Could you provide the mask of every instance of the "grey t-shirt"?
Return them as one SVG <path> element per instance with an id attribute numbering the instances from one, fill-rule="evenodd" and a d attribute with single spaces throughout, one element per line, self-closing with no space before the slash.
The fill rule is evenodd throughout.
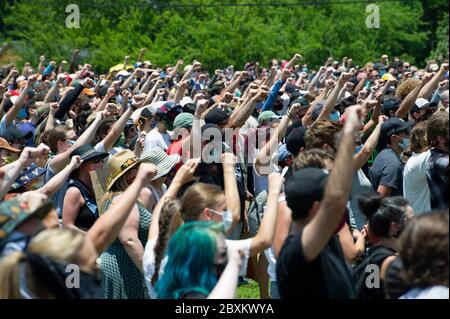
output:
<path id="1" fill-rule="evenodd" d="M 378 188 L 381 184 L 381 186 L 390 187 L 392 190 L 391 196 L 403 196 L 403 171 L 404 165 L 399 157 L 395 151 L 390 148 L 386 148 L 381 152 L 377 156 L 370 171 L 371 185 L 371 190 L 376 193 Z"/>

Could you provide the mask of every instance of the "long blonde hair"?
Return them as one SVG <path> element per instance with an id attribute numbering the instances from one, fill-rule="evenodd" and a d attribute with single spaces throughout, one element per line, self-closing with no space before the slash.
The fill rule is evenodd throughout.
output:
<path id="1" fill-rule="evenodd" d="M 79 258 L 79 254 L 84 243 L 85 237 L 83 233 L 70 229 L 50 229 L 43 231 L 34 237 L 28 246 L 27 252 L 43 255 L 55 260 L 72 263 L 77 263 Z M 15 252 L 3 258 L 0 264 L 0 299 L 21 299 L 20 288 L 20 264 L 26 261 L 26 252 Z M 26 275 L 27 285 L 34 294 L 38 297 L 44 298 L 49 296 L 39 279 L 33 275 L 33 272 L 26 263 Z"/>

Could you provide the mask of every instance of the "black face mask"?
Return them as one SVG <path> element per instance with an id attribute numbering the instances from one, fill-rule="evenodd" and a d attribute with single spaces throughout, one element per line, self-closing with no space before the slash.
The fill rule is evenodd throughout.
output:
<path id="1" fill-rule="evenodd" d="M 27 260 L 36 277 L 43 283 L 53 297 L 57 299 L 92 299 L 99 298 L 100 296 L 101 281 L 98 275 L 91 274 L 80 270 L 79 273 L 79 287 L 69 288 L 66 282 L 72 283 L 71 282 L 68 277 L 73 274 L 71 273 L 68 263 L 57 262 L 45 256 L 32 253 L 27 253 Z"/>

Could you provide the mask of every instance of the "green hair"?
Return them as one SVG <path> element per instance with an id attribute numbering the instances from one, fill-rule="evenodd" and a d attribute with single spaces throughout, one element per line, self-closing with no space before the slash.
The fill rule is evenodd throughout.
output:
<path id="1" fill-rule="evenodd" d="M 168 249 L 168 261 L 164 271 L 164 275 L 156 282 L 155 289 L 159 299 L 178 299 L 186 294 L 194 292 L 200 293 L 207 296 L 212 291 L 216 284 L 218 279 L 214 269 L 214 263 L 217 247 L 217 236 L 224 233 L 223 225 L 213 222 L 187 222 L 173 235 L 169 242 Z"/>

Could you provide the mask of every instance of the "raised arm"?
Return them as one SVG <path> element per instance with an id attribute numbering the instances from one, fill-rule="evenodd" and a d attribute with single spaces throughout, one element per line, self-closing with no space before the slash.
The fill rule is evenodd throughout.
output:
<path id="1" fill-rule="evenodd" d="M 120 200 L 116 200 L 109 208 L 106 213 L 102 214 L 100 217 L 89 230 L 86 235 L 87 237 L 91 239 L 98 253 L 101 254 L 118 236 L 129 215 L 135 206 L 141 191 L 144 187 L 150 184 L 152 178 L 156 175 L 157 171 L 156 167 L 152 164 L 142 163 L 139 168 L 138 174 L 133 182 L 120 197 Z"/>
<path id="2" fill-rule="evenodd" d="M 117 122 L 116 122 L 107 135 L 102 141 L 102 143 L 104 146 L 104 150 L 107 152 L 111 149 L 118 139 L 123 131 L 129 119 L 135 110 L 131 108 L 128 108 L 121 116 Z"/>
<path id="3" fill-rule="evenodd" d="M 367 162 L 374 151 L 377 145 L 380 135 L 381 131 L 381 127 L 383 123 L 386 118 L 385 116 L 380 116 L 377 124 L 375 128 L 369 137 L 364 144 L 362 148 L 358 153 L 354 155 L 355 167 L 356 171 L 362 168 Z"/>
<path id="4" fill-rule="evenodd" d="M 173 68 L 172 70 L 164 80 L 164 82 L 167 82 L 174 78 L 174 77 L 178 71 L 179 67 L 185 62 L 181 59 L 179 59 L 176 64 Z"/>
<path id="5" fill-rule="evenodd" d="M 31 76 L 30 78 L 29 76 L 27 83 L 25 87 L 21 92 L 20 95 L 11 108 L 6 114 L 5 117 L 5 127 L 8 128 L 16 117 L 22 107 L 24 106 L 26 97 L 28 96 L 28 90 L 33 87 L 33 83 L 35 83 L 37 78 L 35 76 Z"/>
<path id="6" fill-rule="evenodd" d="M 268 176 L 269 182 L 269 186 L 267 200 L 267 206 L 265 210 L 263 219 L 262 219 L 260 227 L 256 235 L 252 238 L 251 242 L 250 251 L 250 256 L 253 256 L 263 251 L 268 248 L 273 244 L 277 222 L 278 205 L 278 201 L 284 180 L 282 176 L 278 173 L 273 173 Z"/>
<path id="7" fill-rule="evenodd" d="M 93 87 L 94 83 L 92 79 L 88 78 L 87 78 L 80 84 L 66 94 L 59 104 L 59 108 L 58 112 L 55 113 L 54 117 L 57 119 L 62 120 L 65 116 L 70 110 L 71 107 L 83 90 L 83 89 Z"/>
<path id="8" fill-rule="evenodd" d="M 422 89 L 425 85 L 427 83 L 431 80 L 431 74 L 427 74 L 423 79 L 421 83 L 414 88 L 403 100 L 400 105 L 399 109 L 396 111 L 395 116 L 402 119 L 406 116 L 413 106 L 416 100 L 417 100 Z"/>
<path id="9" fill-rule="evenodd" d="M 106 106 L 111 98 L 115 96 L 116 92 L 114 88 L 112 86 L 108 88 L 107 91 L 106 95 L 105 95 L 96 109 L 96 111 L 101 111 L 105 110 Z"/>
<path id="10" fill-rule="evenodd" d="M 291 72 L 287 69 L 283 69 L 281 79 L 277 81 L 271 90 L 268 96 L 263 105 L 262 110 L 263 111 L 271 110 L 280 90 L 285 83 L 288 78 L 291 74 Z"/>
<path id="11" fill-rule="evenodd" d="M 47 156 L 50 151 L 47 145 L 41 144 L 36 148 L 25 147 L 18 160 L 15 161 L 0 168 L 0 169 L 4 175 L 3 180 L 0 181 L 0 199 L 4 199 L 3 198 L 22 171 L 31 164 L 40 158 Z"/>
<path id="12" fill-rule="evenodd" d="M 418 98 L 424 98 L 429 99 L 432 94 L 437 88 L 439 83 L 442 79 L 444 75 L 449 69 L 449 64 L 447 63 L 443 63 L 440 68 L 440 69 L 427 84 L 425 84 L 423 88 L 421 90 L 418 96 Z"/>
<path id="13" fill-rule="evenodd" d="M 216 285 L 213 290 L 209 294 L 207 299 L 234 299 L 235 297 L 236 291 L 238 284 L 239 271 L 243 261 L 244 254 L 240 251 L 233 248 L 228 248 L 228 262 Z"/>
<path id="14" fill-rule="evenodd" d="M 292 106 L 288 112 L 282 119 L 280 123 L 276 128 L 276 132 L 271 138 L 264 146 L 258 154 L 255 160 L 255 169 L 258 174 L 263 175 L 267 175 L 271 172 L 269 171 L 264 172 L 264 168 L 267 168 L 268 165 L 272 165 L 271 161 L 275 150 L 278 150 L 277 146 L 282 139 L 285 135 L 288 125 L 292 117 L 298 113 L 300 109 L 300 104 L 297 103 Z"/>
<path id="15" fill-rule="evenodd" d="M 328 98 L 327 98 L 323 108 L 321 112 L 316 121 L 328 118 L 338 101 L 338 96 L 340 91 L 344 86 L 345 84 L 349 79 L 351 75 L 348 73 L 342 73 L 336 85 Z"/>
<path id="16" fill-rule="evenodd" d="M 8 74 L 5 79 L 4 78 L 1 84 L 5 87 L 7 87 L 8 84 L 11 79 L 19 75 L 19 71 L 15 68 L 13 68 Z"/>
<path id="17" fill-rule="evenodd" d="M 231 115 L 229 120 L 225 128 L 238 128 L 243 126 L 249 117 L 253 112 L 256 103 L 262 100 L 267 96 L 267 92 L 261 89 L 260 89 L 257 94 L 246 103 L 245 103 L 239 107 L 235 108 L 235 109 Z"/>
<path id="18" fill-rule="evenodd" d="M 69 164 L 49 181 L 43 186 L 36 191 L 42 193 L 49 197 L 53 196 L 63 185 L 67 180 L 72 172 L 78 168 L 79 168 L 82 163 L 81 157 L 77 156 L 73 156 Z"/>
<path id="19" fill-rule="evenodd" d="M 355 149 L 354 137 L 360 126 L 359 112 L 361 112 L 361 106 L 353 106 L 346 109 L 347 118 L 342 133 L 342 137 L 333 169 L 328 179 L 323 200 L 317 213 L 313 219 L 306 225 L 302 234 L 301 243 L 306 260 L 312 261 L 316 259 L 327 243 L 337 228 L 339 223 L 342 219 L 351 191 L 352 180 L 354 173 L 354 163 L 353 156 Z"/>
<path id="20" fill-rule="evenodd" d="M 296 53 L 286 66 L 283 68 L 289 70 L 294 67 L 296 63 L 302 59 L 302 56 L 298 53 Z"/>
<path id="21" fill-rule="evenodd" d="M 43 101 L 45 103 L 52 103 L 59 89 L 59 85 L 65 81 L 64 77 L 58 77 L 55 83 L 47 93 Z"/>
<path id="22" fill-rule="evenodd" d="M 221 155 L 221 159 L 223 167 L 224 181 L 224 186 L 226 201 L 227 208 L 232 212 L 233 218 L 233 222 L 228 232 L 228 235 L 234 231 L 235 226 L 239 223 L 241 211 L 239 195 L 236 179 L 235 165 L 236 157 L 231 153 L 225 153 Z"/>

